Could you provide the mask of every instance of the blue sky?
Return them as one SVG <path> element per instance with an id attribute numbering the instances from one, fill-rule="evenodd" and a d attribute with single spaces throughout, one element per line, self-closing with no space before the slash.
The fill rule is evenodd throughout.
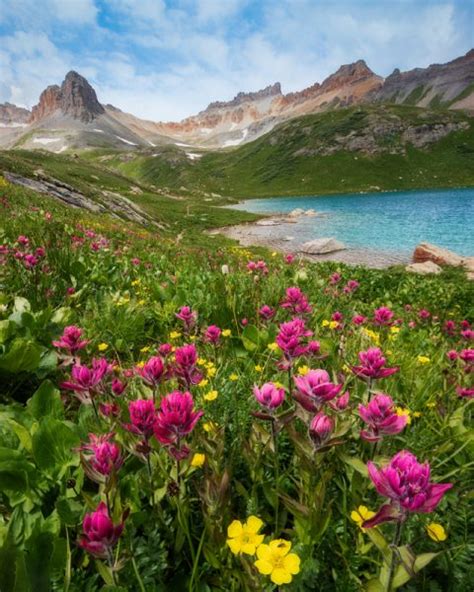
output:
<path id="1" fill-rule="evenodd" d="M 325 78 L 343 64 L 363 58 L 376 73 L 386 76 L 396 67 L 404 70 L 447 61 L 465 53 L 474 46 L 474 2 L 470 0 L 121 0 L 0 0 L 0 102 L 7 101 L 29 107 L 36 103 L 40 92 L 49 84 L 60 83 L 68 70 L 74 69 L 86 76 L 96 89 L 100 100 L 142 117 L 157 120 L 177 120 L 197 112 L 214 100 L 228 100 L 240 91 L 257 90 L 279 80 L 285 92 L 299 90 Z"/>

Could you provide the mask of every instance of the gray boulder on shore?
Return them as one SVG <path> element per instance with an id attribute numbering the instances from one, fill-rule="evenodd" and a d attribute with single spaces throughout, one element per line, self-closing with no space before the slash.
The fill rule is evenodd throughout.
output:
<path id="1" fill-rule="evenodd" d="M 327 238 L 322 238 L 316 239 L 306 242 L 300 246 L 299 251 L 304 253 L 316 255 L 321 254 L 325 254 L 334 252 L 344 250 L 346 249 L 345 245 L 341 242 L 332 237 Z"/>

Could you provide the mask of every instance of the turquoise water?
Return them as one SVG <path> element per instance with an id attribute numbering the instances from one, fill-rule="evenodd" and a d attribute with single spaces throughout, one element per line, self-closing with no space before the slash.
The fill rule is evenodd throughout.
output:
<path id="1" fill-rule="evenodd" d="M 349 247 L 358 248 L 362 247 L 408 254 L 419 242 L 428 242 L 445 247 L 465 256 L 474 256 L 474 189 L 452 189 L 446 190 L 428 190 L 366 194 L 352 194 L 247 200 L 232 208 L 258 213 L 287 213 L 297 208 L 313 209 L 324 216 L 312 217 L 300 217 L 290 231 L 298 244 L 318 237 L 336 237 Z M 288 226 L 285 225 L 284 233 L 288 235 Z M 276 236 L 280 227 L 276 226 L 274 230 Z"/>

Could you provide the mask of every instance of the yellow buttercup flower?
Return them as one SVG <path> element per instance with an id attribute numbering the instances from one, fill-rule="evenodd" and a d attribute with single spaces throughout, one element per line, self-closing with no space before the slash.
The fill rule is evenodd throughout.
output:
<path id="1" fill-rule="evenodd" d="M 308 373 L 310 369 L 307 365 L 303 365 L 303 366 L 298 367 L 297 372 L 299 375 L 304 376 Z"/>
<path id="2" fill-rule="evenodd" d="M 203 424 L 203 428 L 206 433 L 210 433 L 214 432 L 217 428 L 217 426 L 214 422 L 210 421 L 208 422 L 206 422 Z"/>
<path id="3" fill-rule="evenodd" d="M 135 365 L 140 368 L 144 368 L 143 367 L 145 364 L 144 360 L 139 362 Z"/>
<path id="4" fill-rule="evenodd" d="M 207 401 L 214 401 L 218 396 L 218 391 L 216 390 L 212 390 L 210 391 L 204 395 L 204 399 Z"/>
<path id="5" fill-rule="evenodd" d="M 231 335 L 231 330 L 227 329 L 224 329 L 221 334 L 224 337 L 230 337 Z"/>
<path id="6" fill-rule="evenodd" d="M 263 367 L 260 365 L 255 365 L 255 370 L 258 374 L 259 373 L 263 372 Z"/>
<path id="7" fill-rule="evenodd" d="M 271 342 L 273 343 L 268 344 L 267 348 L 274 352 L 278 350 L 279 348 L 278 344 L 275 342 Z"/>
<path id="8" fill-rule="evenodd" d="M 138 301 L 138 303 L 141 307 L 142 306 L 146 303 L 146 300 L 142 299 Z"/>
<path id="9" fill-rule="evenodd" d="M 328 327 L 330 325 L 330 321 L 325 319 L 326 320 L 323 320 L 321 324 L 323 328 L 324 327 Z"/>
<path id="10" fill-rule="evenodd" d="M 199 357 L 197 360 L 197 365 L 204 366 L 208 363 L 207 362 L 205 358 Z"/>
<path id="11" fill-rule="evenodd" d="M 380 345 L 380 339 L 379 335 L 375 332 L 371 330 L 364 327 L 364 328 L 361 329 L 361 332 L 372 340 L 376 345 Z"/>
<path id="12" fill-rule="evenodd" d="M 339 325 L 338 321 L 331 321 L 329 324 L 329 328 L 332 329 L 336 329 Z"/>
<path id="13" fill-rule="evenodd" d="M 291 582 L 294 575 L 298 574 L 300 570 L 300 559 L 298 555 L 294 553 L 289 553 L 291 546 L 291 542 L 281 539 L 276 539 L 267 544 L 261 544 L 257 549 L 257 555 L 258 559 L 255 563 L 255 566 L 262 575 L 269 575 L 272 582 L 277 585 L 287 584 Z"/>
<path id="14" fill-rule="evenodd" d="M 431 408 L 429 409 L 435 408 L 436 404 L 435 402 L 427 402 L 426 405 L 426 407 Z"/>
<path id="15" fill-rule="evenodd" d="M 393 325 L 390 329 L 390 331 L 391 333 L 396 335 L 397 334 L 400 332 L 400 327 L 394 326 Z"/>
<path id="16" fill-rule="evenodd" d="M 412 414 L 414 418 L 418 418 L 422 416 L 422 413 L 418 411 L 414 411 L 416 412 L 412 412 L 414 413 Z"/>
<path id="17" fill-rule="evenodd" d="M 149 351 L 150 351 L 150 346 L 145 346 L 140 349 L 141 354 L 142 353 L 145 353 Z"/>
<path id="18" fill-rule="evenodd" d="M 181 333 L 176 331 L 171 331 L 169 335 L 169 338 L 173 340 L 174 339 L 178 339 L 181 335 Z"/>
<path id="19" fill-rule="evenodd" d="M 407 416 L 407 424 L 410 424 L 411 422 L 411 413 L 409 409 L 400 407 L 396 407 L 396 411 L 397 415 L 402 416 Z"/>
<path id="20" fill-rule="evenodd" d="M 426 526 L 426 530 L 429 537 L 436 542 L 441 542 L 446 540 L 447 536 L 446 532 L 444 528 L 441 524 L 437 523 L 431 523 Z"/>
<path id="21" fill-rule="evenodd" d="M 232 381 L 236 381 L 240 378 L 239 377 L 236 373 L 232 373 L 229 377 L 230 380 Z"/>
<path id="22" fill-rule="evenodd" d="M 206 379 L 203 379 L 199 382 L 198 386 L 201 388 L 205 388 L 208 384 L 210 382 Z"/>
<path id="23" fill-rule="evenodd" d="M 214 378 L 217 372 L 217 368 L 216 370 L 215 366 L 211 366 L 213 367 L 207 367 L 207 368 L 206 372 L 208 377 L 212 378 L 213 376 Z"/>
<path id="24" fill-rule="evenodd" d="M 132 287 L 133 286 L 138 286 L 141 282 L 141 280 L 139 279 L 137 279 L 131 282 Z"/>
<path id="25" fill-rule="evenodd" d="M 361 505 L 355 510 L 351 512 L 350 516 L 353 521 L 356 522 L 359 527 L 362 528 L 362 523 L 367 520 L 371 519 L 376 514 L 365 506 Z"/>
<path id="26" fill-rule="evenodd" d="M 191 461 L 191 466 L 194 467 L 199 468 L 203 466 L 205 462 L 206 458 L 205 454 L 201 453 L 195 453 Z"/>
<path id="27" fill-rule="evenodd" d="M 430 358 L 426 356 L 422 355 L 418 355 L 417 358 L 418 363 L 424 365 L 429 364 L 430 362 Z"/>
<path id="28" fill-rule="evenodd" d="M 226 542 L 232 552 L 236 555 L 242 553 L 250 555 L 254 555 L 258 546 L 262 543 L 264 536 L 257 533 L 263 525 L 263 521 L 255 516 L 250 516 L 244 524 L 237 520 L 235 520 L 228 526 L 227 533 L 228 538 Z"/>
<path id="29" fill-rule="evenodd" d="M 98 346 L 98 350 L 102 352 L 107 350 L 109 346 L 105 343 L 100 343 Z"/>

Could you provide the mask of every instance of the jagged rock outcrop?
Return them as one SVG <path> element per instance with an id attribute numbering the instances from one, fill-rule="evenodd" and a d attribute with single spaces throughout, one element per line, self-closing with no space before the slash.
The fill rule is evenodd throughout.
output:
<path id="1" fill-rule="evenodd" d="M 421 106 L 447 106 L 453 108 L 474 109 L 474 54 L 474 48 L 464 55 L 445 64 L 434 64 L 426 68 L 417 68 L 402 73 L 397 67 L 385 80 L 383 85 L 370 98 L 375 101 L 382 102 L 403 103 Z"/>
<path id="2" fill-rule="evenodd" d="M 31 116 L 31 112 L 28 109 L 22 108 L 8 102 L 4 102 L 6 103 L 0 104 L 0 123 L 5 125 L 26 124 Z"/>
<path id="3" fill-rule="evenodd" d="M 88 123 L 92 121 L 98 116 L 106 112 L 104 108 L 99 102 L 95 91 L 85 78 L 74 71 L 70 71 L 66 76 L 61 86 L 54 85 L 47 87 L 40 96 L 39 104 L 33 107 L 31 116 L 30 123 L 37 123 L 57 111 L 59 111 L 64 115 L 68 115 L 73 118 Z"/>

